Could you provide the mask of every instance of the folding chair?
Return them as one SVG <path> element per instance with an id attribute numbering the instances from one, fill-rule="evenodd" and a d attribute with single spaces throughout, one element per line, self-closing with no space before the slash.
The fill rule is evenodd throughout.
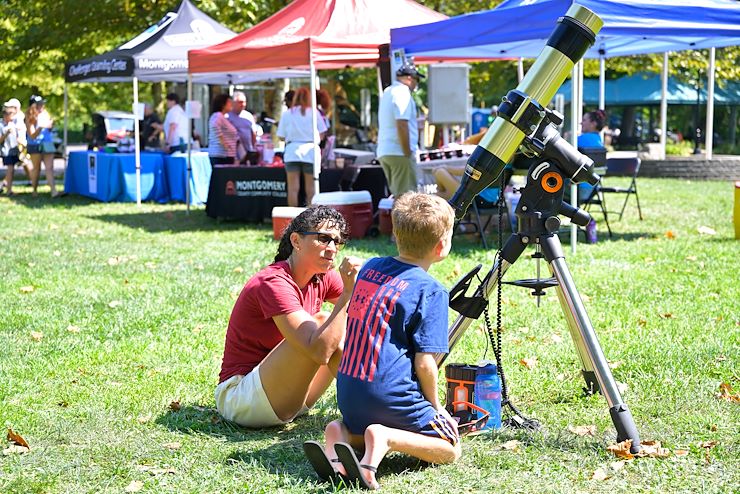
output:
<path id="1" fill-rule="evenodd" d="M 493 220 L 498 217 L 499 211 L 498 207 L 476 197 L 469 208 L 465 218 L 456 223 L 453 231 L 453 235 L 466 234 L 474 234 L 479 236 L 485 249 L 488 249 L 488 244 L 485 232 Z M 505 226 L 510 224 L 509 213 L 505 200 L 502 205 L 504 215 L 506 215 Z M 458 231 L 458 225 L 469 225 L 473 227 L 473 231 L 469 231 L 462 232 Z M 488 215 L 487 221 L 483 222 L 482 217 Z M 497 187 L 493 189 L 499 190 Z"/>
<path id="2" fill-rule="evenodd" d="M 639 219 L 643 220 L 636 183 L 636 179 L 639 172 L 641 161 L 639 157 L 633 157 L 629 158 L 609 158 L 606 162 L 606 170 L 605 177 L 627 177 L 631 179 L 628 187 L 609 187 L 602 184 L 600 187 L 602 206 L 603 204 L 603 194 L 615 193 L 620 194 L 625 194 L 625 199 L 619 214 L 619 219 L 621 220 L 630 195 L 634 194 L 636 199 L 638 211 Z"/>

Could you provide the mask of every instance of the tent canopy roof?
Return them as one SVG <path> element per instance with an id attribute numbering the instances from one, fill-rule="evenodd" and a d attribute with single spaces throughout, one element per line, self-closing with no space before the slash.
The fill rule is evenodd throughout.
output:
<path id="1" fill-rule="evenodd" d="M 661 75 L 640 73 L 632 75 L 605 81 L 605 104 L 613 106 L 642 106 L 659 105 L 661 100 Z M 679 81 L 673 77 L 669 77 L 667 88 L 667 104 L 697 104 L 697 87 Z M 714 103 L 720 105 L 735 105 L 740 103 L 740 83 L 734 82 L 728 82 L 724 88 L 716 88 L 714 94 Z M 584 91 L 583 99 L 586 104 L 597 105 L 599 100 L 598 79 L 584 79 Z M 570 102 L 571 92 L 571 81 L 567 80 L 556 93 L 563 95 L 566 102 Z M 707 99 L 706 89 L 702 87 L 699 95 L 701 103 L 706 103 Z"/>
<path id="2" fill-rule="evenodd" d="M 488 59 L 518 57 L 537 57 L 556 25 L 557 20 L 574 2 L 585 6 L 602 18 L 604 25 L 594 44 L 585 55 L 585 58 L 609 57 L 736 45 L 740 44 L 740 2 L 729 0 L 699 0 L 693 3 L 681 0 L 568 0 L 507 0 L 494 9 L 455 17 L 431 24 L 393 29 L 391 35 L 392 49 L 403 48 L 418 61 L 433 61 L 449 59 Z"/>
<path id="3" fill-rule="evenodd" d="M 212 45 L 233 37 L 235 33 L 221 25 L 198 9 L 188 0 L 183 0 L 176 13 L 170 11 L 157 23 L 126 43 L 109 52 L 86 59 L 70 62 L 65 65 L 65 81 L 70 82 L 111 82 L 126 81 L 136 77 L 142 80 L 163 81 L 183 81 L 187 80 L 187 50 Z"/>
<path id="4" fill-rule="evenodd" d="M 379 45 L 390 43 L 390 28 L 441 20 L 448 18 L 411 0 L 296 0 L 259 24 L 229 40 L 214 46 L 189 52 L 190 73 L 234 73 L 247 70 L 308 69 L 312 61 L 316 68 L 341 68 L 347 66 L 371 66 L 379 61 Z"/>

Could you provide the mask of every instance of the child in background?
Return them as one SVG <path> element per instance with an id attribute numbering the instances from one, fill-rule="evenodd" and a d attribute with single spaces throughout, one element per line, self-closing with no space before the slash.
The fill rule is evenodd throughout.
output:
<path id="1" fill-rule="evenodd" d="M 452 208 L 439 196 L 410 192 L 396 199 L 391 214 L 399 256 L 370 259 L 360 271 L 348 308 L 347 332 L 337 378 L 337 402 L 343 418 L 328 425 L 325 430 L 326 451 L 316 442 L 305 442 L 304 450 L 319 476 L 326 479 L 342 475 L 368 489 L 377 489 L 376 470 L 387 452 L 398 451 L 431 463 L 450 463 L 457 460 L 461 453 L 456 423 L 443 407 L 437 395 L 438 370 L 434 354 L 448 352 L 448 291 L 426 272 L 431 265 L 444 259 L 450 251 L 454 216 Z M 365 448 L 364 456 L 359 461 L 351 447 Z"/>
<path id="2" fill-rule="evenodd" d="M 9 196 L 14 195 L 12 189 L 14 174 L 14 167 L 20 161 L 19 142 L 19 127 L 14 120 L 14 112 L 10 109 L 6 108 L 3 112 L 3 119 L 0 123 L 0 155 L 4 164 L 7 168 L 5 180 L 6 194 Z"/>

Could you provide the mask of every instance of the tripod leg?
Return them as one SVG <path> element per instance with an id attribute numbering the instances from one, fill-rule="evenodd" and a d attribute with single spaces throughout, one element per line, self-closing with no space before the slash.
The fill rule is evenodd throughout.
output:
<path id="1" fill-rule="evenodd" d="M 632 439 L 631 449 L 633 453 L 639 451 L 640 447 L 639 435 L 630 411 L 622 399 L 614 379 L 582 301 L 566 263 L 558 236 L 543 237 L 543 252 L 559 285 L 559 295 L 564 303 L 564 311 L 571 327 L 571 334 L 584 366 L 584 378 L 587 372 L 591 371 L 595 377 L 600 390 L 605 397 L 610 408 L 610 415 L 617 431 L 617 440 L 621 442 L 627 439 Z"/>

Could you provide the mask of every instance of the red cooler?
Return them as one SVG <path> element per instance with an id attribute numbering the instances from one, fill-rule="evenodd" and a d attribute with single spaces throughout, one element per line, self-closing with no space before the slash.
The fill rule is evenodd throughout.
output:
<path id="1" fill-rule="evenodd" d="M 372 199 L 371 194 L 367 191 L 340 191 L 338 192 L 328 192 L 316 194 L 313 198 L 312 204 L 317 205 L 324 205 L 332 207 L 341 213 L 347 221 L 350 231 L 350 238 L 354 239 L 363 238 L 366 234 L 373 221 Z"/>
<path id="2" fill-rule="evenodd" d="M 380 233 L 390 235 L 392 232 L 392 225 L 391 212 L 393 204 L 393 198 L 384 198 L 379 201 L 378 209 L 379 211 L 379 229 Z"/>
<path id="3" fill-rule="evenodd" d="M 273 235 L 275 240 L 279 240 L 282 236 L 284 230 L 296 216 L 297 216 L 306 209 L 305 208 L 297 207 L 274 207 L 272 212 Z"/>

